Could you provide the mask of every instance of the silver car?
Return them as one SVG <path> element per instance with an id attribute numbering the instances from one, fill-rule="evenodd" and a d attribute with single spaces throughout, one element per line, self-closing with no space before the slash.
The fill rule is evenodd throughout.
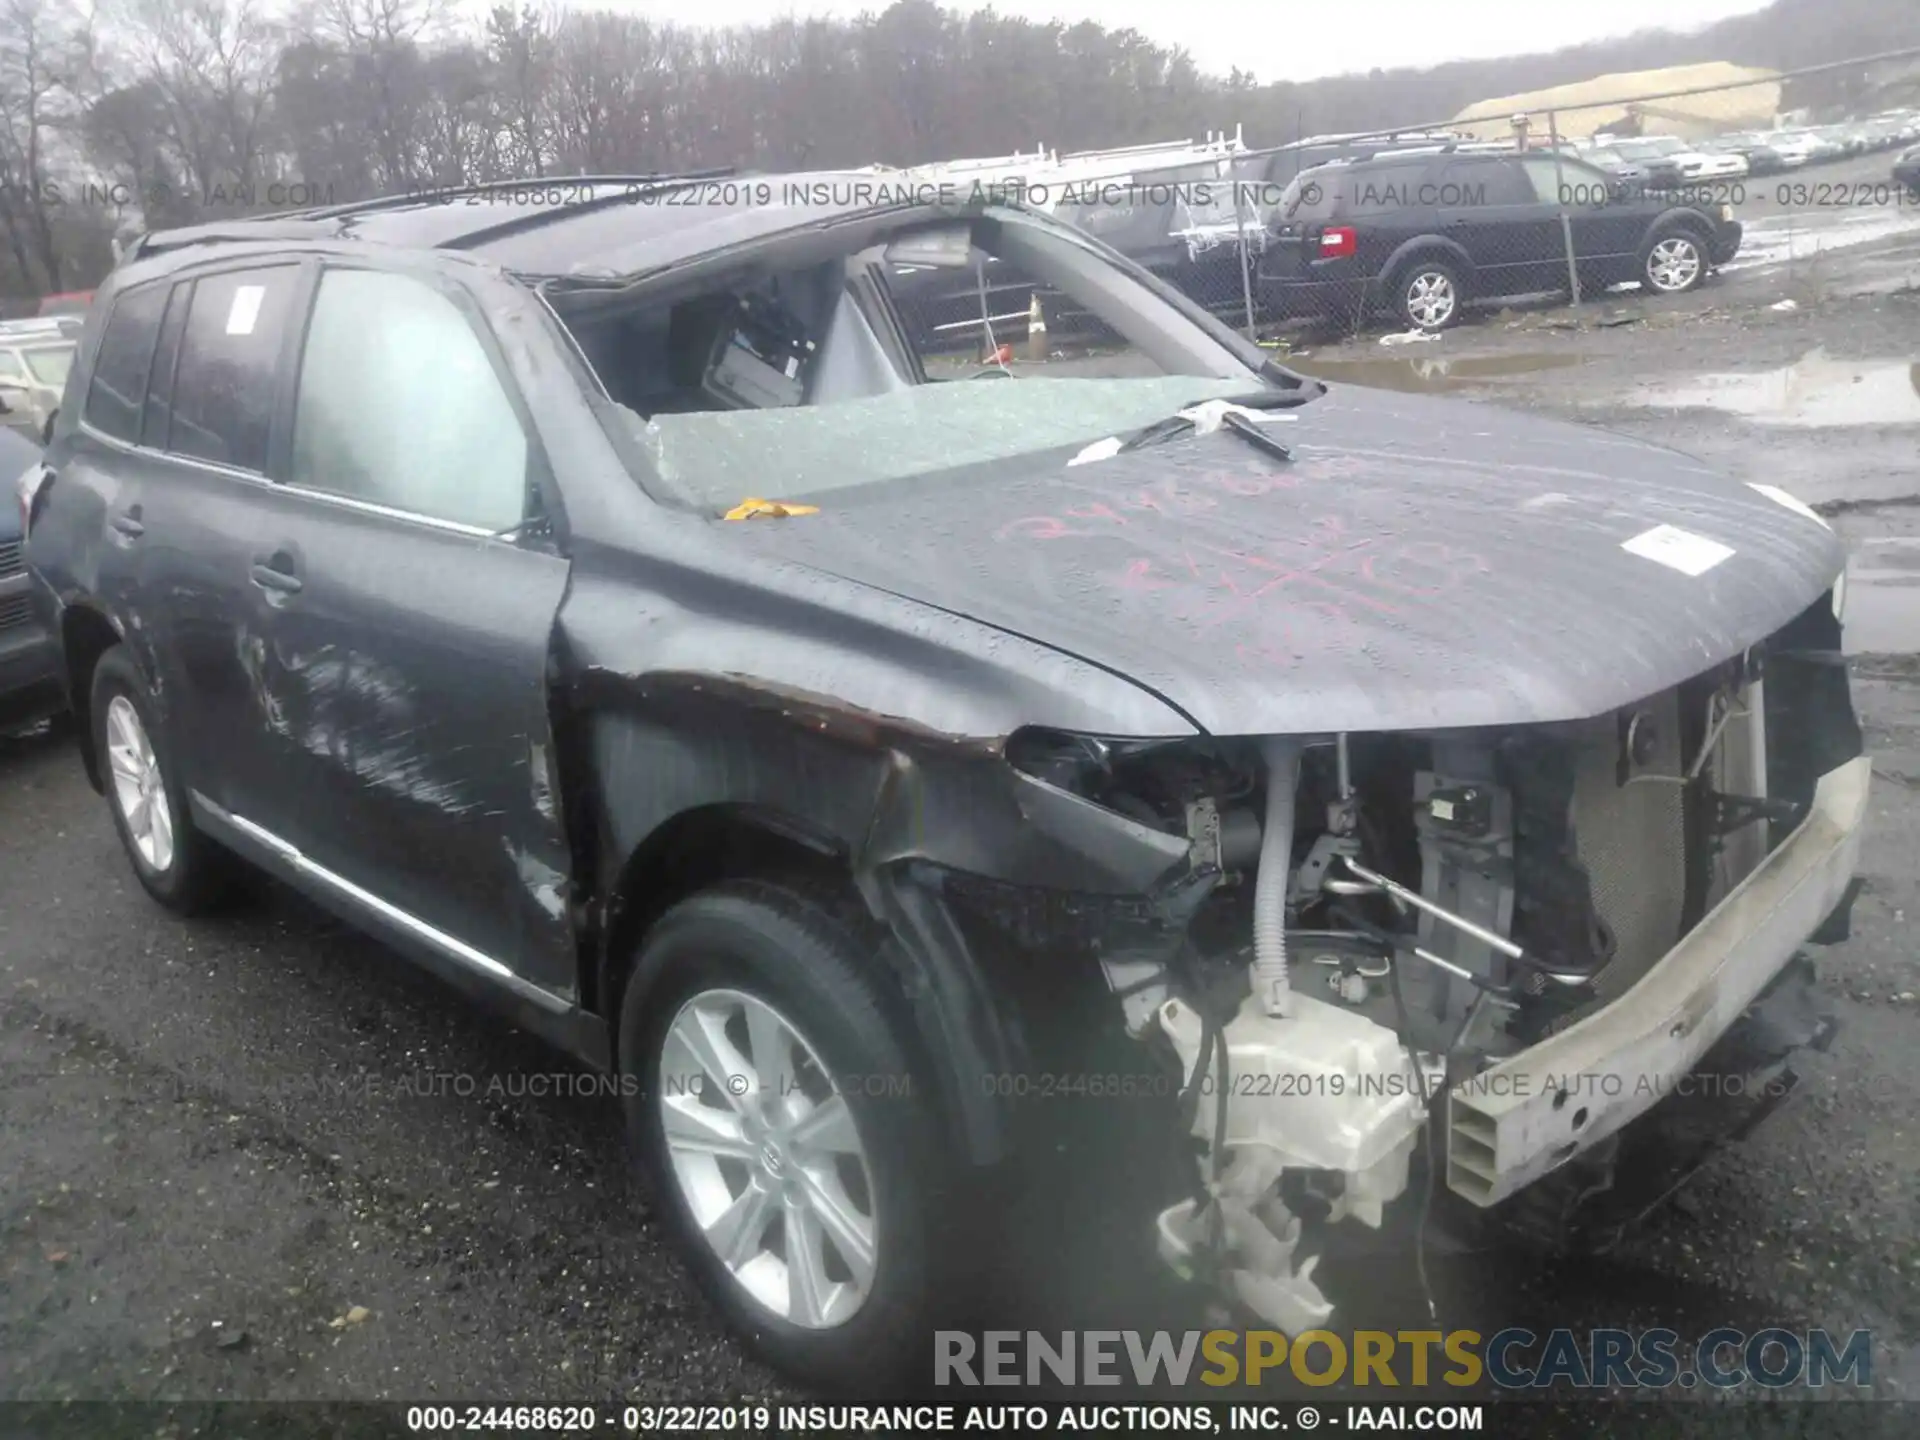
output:
<path id="1" fill-rule="evenodd" d="M 6 408 L 0 414 L 0 424 L 24 432 L 37 439 L 60 400 L 78 343 L 59 329 L 13 332 L 0 327 L 0 404 Z"/>

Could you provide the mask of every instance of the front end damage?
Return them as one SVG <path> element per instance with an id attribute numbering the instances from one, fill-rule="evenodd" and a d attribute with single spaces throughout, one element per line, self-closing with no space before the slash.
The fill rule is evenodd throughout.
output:
<path id="1" fill-rule="evenodd" d="M 1136 905 L 1103 905 L 1076 920 L 1131 1033 L 1173 1068 L 1200 1163 L 1192 1196 L 1158 1216 L 1159 1252 L 1181 1273 L 1210 1280 L 1256 1315 L 1292 1333 L 1327 1322 L 1334 1305 L 1318 1286 L 1303 1221 L 1379 1227 L 1424 1157 L 1459 1206 L 1568 1235 L 1581 1201 L 1616 1188 L 1628 1127 L 1657 1107 L 1701 1129 L 1696 1082 L 1712 1071 L 1762 1077 L 1773 1099 L 1791 1087 L 1790 1051 L 1826 1039 L 1800 946 L 1844 935 L 1869 778 L 1827 597 L 1766 641 L 1670 690 L 1589 721 L 1459 731 L 1121 742 L 1030 730 L 1009 740 L 1005 759 L 1046 792 L 1068 794 L 1185 853 Z M 1688 1165 L 1745 1122 L 1709 1117 Z"/>

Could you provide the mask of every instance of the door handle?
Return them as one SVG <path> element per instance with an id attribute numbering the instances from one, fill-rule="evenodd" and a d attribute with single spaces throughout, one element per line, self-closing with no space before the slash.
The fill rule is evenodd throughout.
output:
<path id="1" fill-rule="evenodd" d="M 282 552 L 271 556 L 256 557 L 250 568 L 250 579 L 256 587 L 273 594 L 289 595 L 299 592 L 304 584 L 297 573 L 293 560 Z"/>
<path id="2" fill-rule="evenodd" d="M 144 525 L 142 521 L 142 507 L 137 503 L 112 516 L 109 523 L 116 532 L 130 539 L 138 538 L 144 534 Z"/>

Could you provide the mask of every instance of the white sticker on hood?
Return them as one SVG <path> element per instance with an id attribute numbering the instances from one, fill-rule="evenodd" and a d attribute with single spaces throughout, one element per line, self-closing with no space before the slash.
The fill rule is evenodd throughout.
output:
<path id="1" fill-rule="evenodd" d="M 1664 524 L 1652 528 L 1624 542 L 1621 548 L 1692 577 L 1698 577 L 1733 555 L 1735 551 L 1730 547 L 1673 526 Z"/>
<path id="2" fill-rule="evenodd" d="M 1828 529 L 1832 528 L 1828 521 L 1799 498 L 1780 488 L 1772 485 L 1754 482 L 1748 482 L 1752 489 L 1800 515 L 1812 520 Z"/>

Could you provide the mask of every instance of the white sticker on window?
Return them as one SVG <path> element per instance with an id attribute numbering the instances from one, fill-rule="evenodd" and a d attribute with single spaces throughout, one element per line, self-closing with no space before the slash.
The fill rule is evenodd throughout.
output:
<path id="1" fill-rule="evenodd" d="M 253 332 L 264 297 L 265 287 L 257 285 L 242 285 L 236 289 L 224 329 L 227 335 L 248 335 Z"/>
<path id="2" fill-rule="evenodd" d="M 1621 548 L 1692 577 L 1698 577 L 1735 554 L 1732 548 L 1676 527 L 1664 524 L 1652 528 L 1624 542 Z"/>

